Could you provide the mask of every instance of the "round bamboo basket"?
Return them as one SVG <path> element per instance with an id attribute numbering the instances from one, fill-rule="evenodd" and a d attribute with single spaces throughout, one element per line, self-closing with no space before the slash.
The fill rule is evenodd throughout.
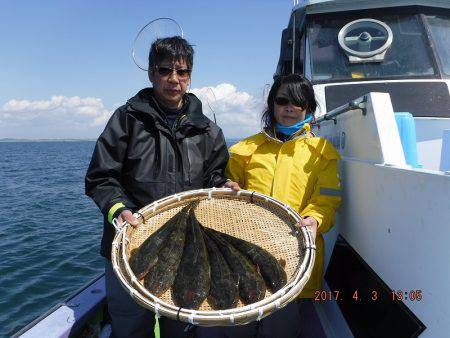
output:
<path id="1" fill-rule="evenodd" d="M 237 193 L 229 189 L 219 188 L 188 191 L 170 196 L 152 203 L 136 212 L 145 219 L 143 223 L 135 229 L 126 223 L 118 227 L 112 246 L 112 264 L 119 281 L 136 302 L 162 316 L 196 325 L 214 326 L 242 325 L 261 319 L 286 305 L 300 294 L 311 274 L 315 257 L 315 244 L 310 230 L 303 227 L 299 229 L 294 226 L 301 218 L 291 207 L 271 197 L 255 192 L 241 190 Z M 206 299 L 197 310 L 181 308 L 173 303 L 170 289 L 158 297 L 151 294 L 143 285 L 143 280 L 138 280 L 130 268 L 128 261 L 131 250 L 140 246 L 144 240 L 186 205 L 195 200 L 200 201 L 194 212 L 202 225 L 243 239 L 258 245 L 270 252 L 275 258 L 286 263 L 284 268 L 287 274 L 287 284 L 274 294 L 267 290 L 264 299 L 256 303 L 245 305 L 240 301 L 235 308 L 224 310 L 213 310 Z"/>

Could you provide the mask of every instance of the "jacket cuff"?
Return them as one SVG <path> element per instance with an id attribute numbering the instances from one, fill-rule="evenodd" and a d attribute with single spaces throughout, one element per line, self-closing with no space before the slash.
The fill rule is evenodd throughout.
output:
<path id="1" fill-rule="evenodd" d="M 322 215 L 318 213 L 313 211 L 309 211 L 304 214 L 301 214 L 301 216 L 302 218 L 313 217 L 317 222 L 318 223 L 317 228 L 318 234 L 319 232 L 319 228 L 320 228 L 322 224 L 324 219 L 323 215 Z"/>
<path id="2" fill-rule="evenodd" d="M 212 183 L 212 187 L 219 187 L 219 188 L 223 186 L 227 181 L 231 181 L 231 180 L 225 177 L 218 177 L 214 179 Z"/>
<path id="3" fill-rule="evenodd" d="M 107 216 L 108 222 L 112 224 L 114 218 L 124 210 L 128 209 L 122 202 L 114 204 L 109 210 Z"/>

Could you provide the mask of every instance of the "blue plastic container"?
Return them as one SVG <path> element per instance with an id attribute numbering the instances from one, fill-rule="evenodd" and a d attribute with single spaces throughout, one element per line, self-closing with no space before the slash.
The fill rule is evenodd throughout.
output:
<path id="1" fill-rule="evenodd" d="M 440 171 L 450 171 L 450 129 L 448 129 L 443 131 L 442 145 L 441 154 L 440 167 Z"/>
<path id="2" fill-rule="evenodd" d="M 421 168 L 422 166 L 418 164 L 417 145 L 415 126 L 413 115 L 407 112 L 398 112 L 394 113 L 403 149 L 405 157 L 406 163 L 411 166 L 415 168 Z"/>

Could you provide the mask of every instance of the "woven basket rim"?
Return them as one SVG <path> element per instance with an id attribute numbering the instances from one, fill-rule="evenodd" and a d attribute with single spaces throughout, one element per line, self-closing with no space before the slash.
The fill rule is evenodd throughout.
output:
<path id="1" fill-rule="evenodd" d="M 297 297 L 310 277 L 315 257 L 315 244 L 309 229 L 301 227 L 299 233 L 303 238 L 306 244 L 303 260 L 289 283 L 275 293 L 258 302 L 226 310 L 197 310 L 181 308 L 165 301 L 151 294 L 136 278 L 129 265 L 126 253 L 127 230 L 131 226 L 126 223 L 116 234 L 113 243 L 111 256 L 114 270 L 122 285 L 136 302 L 156 313 L 196 325 L 230 325 L 243 324 L 263 318 Z M 137 213 L 145 219 L 156 215 L 162 210 L 166 210 L 171 204 L 175 204 L 190 198 L 210 198 L 230 197 L 237 199 L 249 198 L 265 202 L 281 209 L 296 221 L 301 219 L 300 215 L 289 206 L 269 196 L 253 191 L 241 190 L 237 193 L 228 188 L 212 188 L 187 191 L 169 196 L 154 202 L 140 209 Z M 120 262 L 124 266 L 126 271 L 121 271 Z M 128 275 L 128 280 L 124 274 Z"/>

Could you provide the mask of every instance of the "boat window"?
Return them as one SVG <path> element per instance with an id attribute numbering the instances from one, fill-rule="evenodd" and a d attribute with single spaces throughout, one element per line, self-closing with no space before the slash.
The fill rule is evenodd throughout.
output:
<path id="1" fill-rule="evenodd" d="M 308 35 L 310 43 L 313 81 L 323 81 L 357 79 L 396 78 L 418 76 L 429 76 L 435 74 L 423 29 L 417 15 L 386 15 L 370 16 L 370 18 L 382 21 L 390 27 L 393 33 L 393 41 L 391 46 L 387 51 L 385 58 L 382 62 L 360 63 L 350 63 L 349 59 L 338 43 L 338 34 L 341 28 L 353 20 L 363 18 L 350 15 L 342 16 L 331 16 L 324 15 L 313 17 L 308 26 Z"/>
<path id="2" fill-rule="evenodd" d="M 449 45 L 450 37 L 450 17 L 446 16 L 426 16 L 427 22 L 429 25 L 432 37 L 435 43 L 435 48 L 439 58 L 442 63 L 443 71 L 446 75 L 450 75 L 450 43 Z"/>

